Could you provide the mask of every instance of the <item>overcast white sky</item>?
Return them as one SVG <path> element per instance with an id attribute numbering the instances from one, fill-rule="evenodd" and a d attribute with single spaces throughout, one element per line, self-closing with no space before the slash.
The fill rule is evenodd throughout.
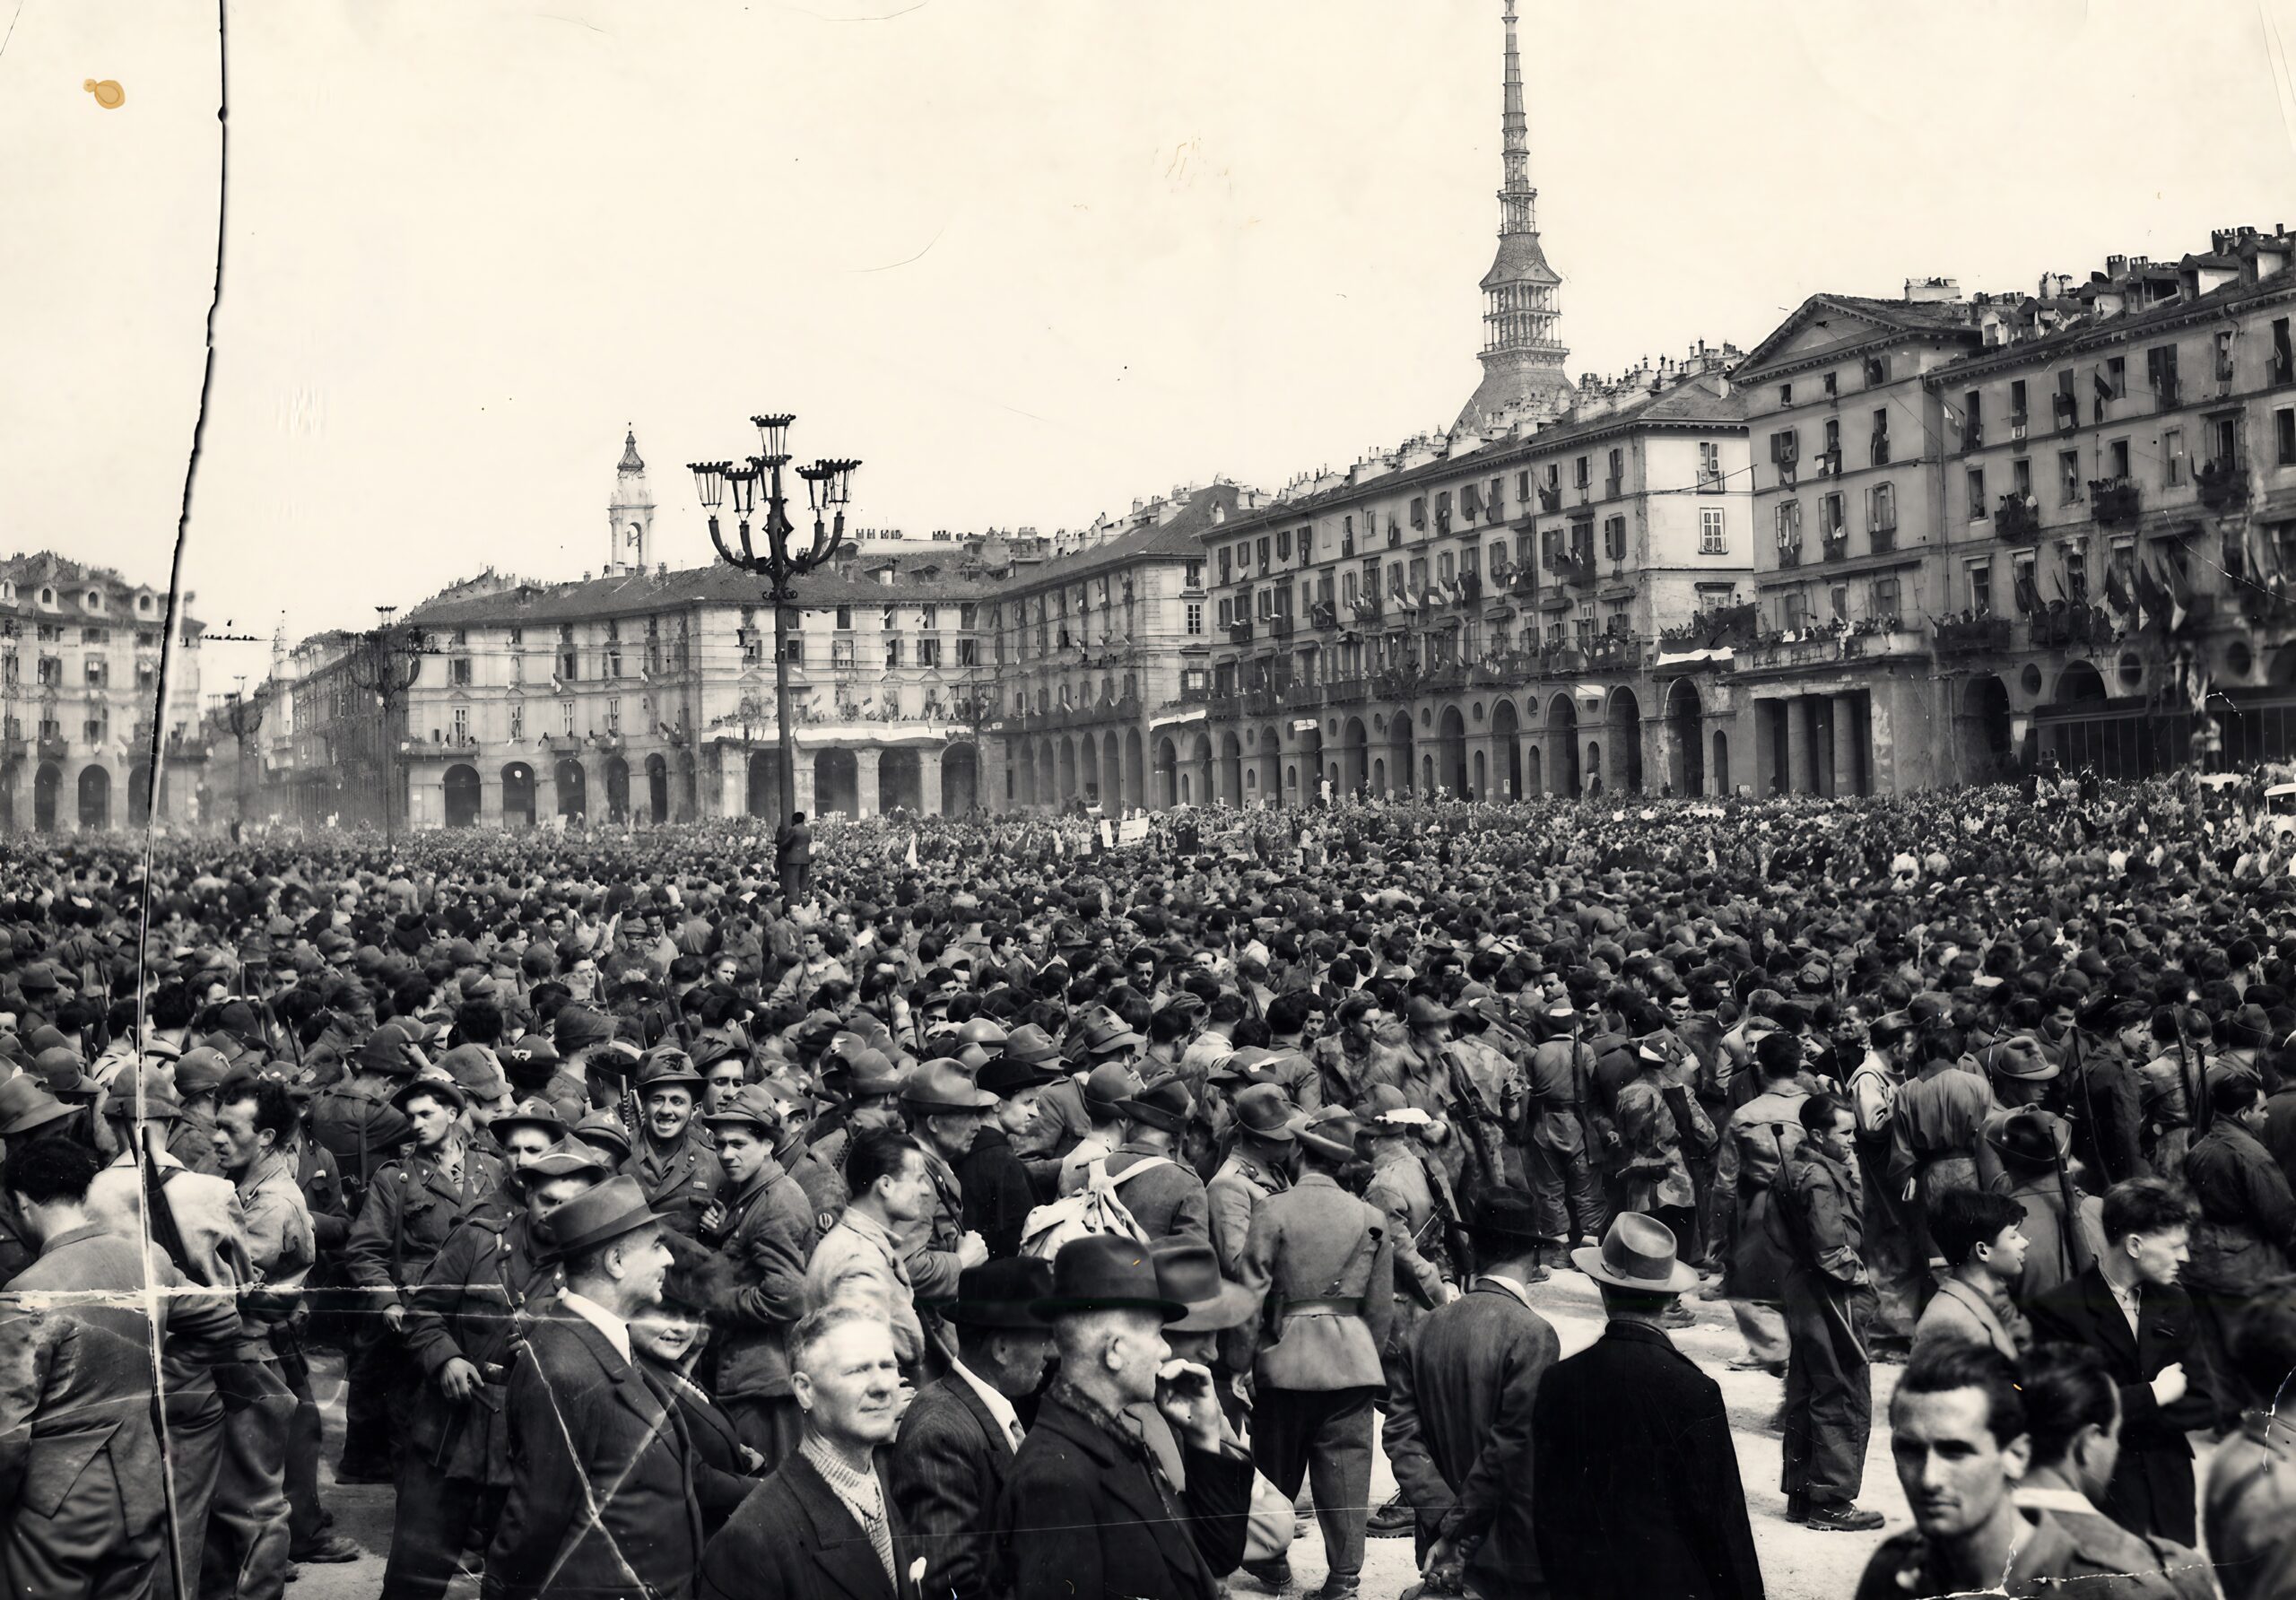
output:
<path id="1" fill-rule="evenodd" d="M 754 449 L 751 412 L 794 410 L 798 452 L 860 456 L 856 521 L 909 529 L 1069 526 L 1214 473 L 1265 487 L 1450 420 L 1471 389 L 1500 172 L 1500 0 L 230 0 L 230 223 L 212 395 L 185 564 L 197 613 L 220 631 L 358 626 L 486 565 L 553 578 L 596 567 L 624 424 L 654 469 L 660 559 L 686 565 L 709 549 L 683 462 Z M 1717 338 L 1749 347 L 1813 290 L 1892 294 L 1909 274 L 2011 290 L 2118 251 L 2170 257 L 2205 247 L 2210 226 L 2296 221 L 2296 112 L 2286 70 L 2296 0 L 1843 5 L 1837 0 L 1655 4 L 1525 0 L 1534 177 L 1576 374 Z M 0 77 L 0 536 L 165 579 L 198 395 L 218 174 L 214 6 L 189 0 L 0 0 L 14 14 Z M 206 652 L 210 691 L 265 660 L 251 648 Z M 116 78 L 126 103 L 104 111 L 81 85 Z"/>

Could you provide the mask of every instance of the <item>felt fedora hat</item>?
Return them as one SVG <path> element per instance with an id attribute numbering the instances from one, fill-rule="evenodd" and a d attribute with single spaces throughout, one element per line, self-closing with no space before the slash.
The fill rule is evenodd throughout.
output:
<path id="1" fill-rule="evenodd" d="M 945 1320 L 962 1326 L 1026 1331 L 1046 1329 L 1051 1325 L 1041 1306 L 1054 1294 L 1055 1276 L 1052 1264 L 1035 1257 L 1016 1257 L 986 1262 L 961 1272 L 953 1298 L 926 1302 L 937 1308 Z"/>
<path id="2" fill-rule="evenodd" d="M 615 1175 L 568 1202 L 539 1224 L 537 1231 L 548 1262 L 560 1262 L 661 1222 L 635 1178 Z"/>
<path id="3" fill-rule="evenodd" d="M 1166 1323 L 1179 1321 L 1187 1314 L 1187 1307 L 1163 1291 L 1150 1247 L 1110 1232 L 1074 1239 L 1061 1248 L 1054 1260 L 1052 1292 L 1038 1304 L 1044 1316 L 1104 1309 L 1137 1309 L 1156 1311 Z"/>
<path id="4" fill-rule="evenodd" d="M 1257 1314 L 1261 1296 L 1247 1286 L 1222 1276 L 1215 1252 L 1208 1246 L 1185 1240 L 1168 1240 L 1151 1247 L 1160 1288 L 1166 1295 L 1186 1306 L 1187 1315 L 1170 1326 L 1177 1332 L 1223 1331 L 1243 1326 Z"/>
<path id="5" fill-rule="evenodd" d="M 1697 1286 L 1697 1271 L 1678 1261 L 1676 1237 L 1665 1225 L 1641 1213 L 1624 1213 L 1614 1219 L 1599 1248 L 1579 1247 L 1571 1252 L 1573 1265 L 1598 1283 L 1653 1295 L 1675 1295 Z"/>

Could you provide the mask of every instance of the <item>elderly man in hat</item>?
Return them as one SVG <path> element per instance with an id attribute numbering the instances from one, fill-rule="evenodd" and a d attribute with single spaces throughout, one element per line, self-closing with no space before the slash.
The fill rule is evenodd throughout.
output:
<path id="1" fill-rule="evenodd" d="M 720 1162 L 694 1118 L 704 1084 L 683 1051 L 665 1045 L 649 1053 L 639 1070 L 636 1090 L 643 1116 L 625 1173 L 638 1180 L 657 1214 L 672 1229 L 691 1237 L 698 1233 L 700 1218 L 718 1201 L 726 1178 Z"/>
<path id="2" fill-rule="evenodd" d="M 1195 1107 L 1194 1099 L 1178 1074 L 1166 1070 L 1146 1079 L 1134 1095 L 1119 1104 L 1126 1118 L 1126 1137 L 1107 1161 L 1105 1170 L 1119 1188 L 1125 1204 L 1150 1240 L 1182 1238 L 1210 1243 L 1208 1199 L 1204 1180 L 1178 1152 Z"/>
<path id="3" fill-rule="evenodd" d="M 563 1273 L 563 1289 L 535 1316 L 523 1355 L 511 1370 L 504 1410 L 512 1479 L 487 1557 L 482 1592 L 489 1600 L 534 1600 L 545 1595 L 643 1594 L 679 1600 L 692 1596 L 702 1541 L 691 1446 L 676 1405 L 635 1364 L 629 1322 L 659 1303 L 672 1254 L 636 1180 L 618 1175 L 563 1203 L 535 1230 L 550 1264 Z"/>
<path id="4" fill-rule="evenodd" d="M 550 1149 L 520 1161 L 505 1181 L 517 1212 L 478 1211 L 455 1228 L 408 1299 L 405 1345 L 422 1378 L 410 1400 L 409 1446 L 399 1462 L 393 1538 L 382 1592 L 387 1600 L 442 1596 L 456 1575 L 461 1552 L 474 1533 L 491 1534 L 511 1479 L 504 1414 L 509 1374 L 533 1310 L 564 1286 L 559 1268 L 546 1262 L 539 1229 L 551 1213 L 610 1176 L 604 1161 L 579 1147 Z"/>
<path id="5" fill-rule="evenodd" d="M 1530 1474 L 1531 1416 L 1541 1381 L 1561 1355 L 1554 1328 L 1530 1306 L 1527 1291 L 1542 1248 L 1555 1242 L 1538 1232 L 1535 1204 L 1520 1191 L 1496 1188 L 1479 1201 L 1469 1230 L 1481 1270 L 1469 1293 L 1429 1313 L 1413 1344 L 1391 1364 L 1384 1443 L 1404 1497 L 1418 1515 L 1418 1558 L 1432 1578 L 1463 1578 L 1464 1593 L 1488 1600 L 1546 1594 L 1533 1530 Z"/>
<path id="6" fill-rule="evenodd" d="M 964 1600 L 990 1600 L 989 1566 L 994 1515 L 1026 1430 L 1016 1406 L 1031 1404 L 1052 1359 L 1051 1326 L 1039 1306 L 1052 1291 L 1052 1265 L 1039 1259 L 996 1258 L 961 1273 L 956 1298 L 938 1309 L 957 1336 L 958 1353 L 946 1375 L 923 1387 L 902 1417 L 896 1446 L 885 1457 L 886 1481 L 899 1519 L 927 1555 L 929 1592 Z"/>
<path id="7" fill-rule="evenodd" d="M 1607 1322 L 1596 1343 L 1552 1365 L 1539 1385 L 1531 1412 L 1532 1524 L 1544 1579 L 1553 1594 L 1591 1600 L 1643 1600 L 1660 1595 L 1689 1600 L 1759 1600 L 1764 1592 L 1727 1415 L 1718 1386 L 1674 1347 L 1659 1325 L 1666 1309 L 1698 1281 L 1696 1272 L 1678 1261 L 1676 1240 L 1664 1225 L 1637 1213 L 1615 1218 L 1600 1247 L 1574 1249 L 1572 1262 L 1598 1286 Z"/>
<path id="8" fill-rule="evenodd" d="M 344 1254 L 346 1275 L 378 1315 L 363 1332 L 351 1377 L 355 1388 L 381 1413 L 379 1417 L 354 1406 L 346 1422 L 344 1463 L 336 1469 L 339 1482 L 390 1482 L 406 1418 L 387 1398 L 413 1378 L 403 1340 L 408 1297 L 457 1224 L 474 1212 L 500 1207 L 503 1167 L 500 1158 L 467 1148 L 461 1131 L 462 1091 L 453 1083 L 422 1076 L 408 1081 L 390 1101 L 413 1129 L 406 1152 L 377 1170 Z M 386 1436 L 392 1459 L 381 1458 Z"/>
<path id="9" fill-rule="evenodd" d="M 798 1181 L 782 1168 L 773 1152 L 784 1115 L 770 1087 L 749 1085 L 726 1107 L 706 1118 L 726 1177 L 722 1213 L 705 1218 L 704 1236 L 717 1240 L 729 1268 L 711 1310 L 719 1337 L 714 1393 L 745 1445 L 758 1452 L 768 1468 L 777 1465 L 798 1445 L 800 1418 L 789 1386 L 787 1335 L 806 1311 L 805 1282 L 808 1260 L 837 1217 L 817 1210 Z"/>
<path id="10" fill-rule="evenodd" d="M 1212 1600 L 1244 1553 L 1253 1468 L 1242 1450 L 1226 1439 L 1209 1371 L 1198 1364 L 1172 1364 L 1163 1329 L 1185 1318 L 1189 1308 L 1167 1297 L 1150 1252 L 1129 1240 L 1100 1234 L 1070 1241 L 1055 1259 L 1053 1291 L 1044 1305 L 1053 1322 L 1061 1367 L 1013 1463 L 994 1519 L 993 1586 L 1015 1600 L 1075 1600 L 1075 1596 L 1123 1594 L 1148 1600 Z M 1177 1483 L 1126 1411 L 1152 1402 L 1179 1441 L 1184 1483 Z"/>
<path id="11" fill-rule="evenodd" d="M 1329 1107 L 1295 1131 L 1303 1171 L 1292 1187 L 1261 1202 L 1255 1212 L 1242 1264 L 1242 1283 L 1263 1294 L 1262 1335 L 1255 1362 L 1257 1406 L 1253 1454 L 1262 1471 L 1288 1497 L 1297 1497 L 1304 1476 L 1310 1482 L 1330 1566 L 1322 1600 L 1336 1600 L 1358 1593 L 1365 1539 L 1375 1401 L 1386 1389 L 1380 1354 L 1394 1317 L 1394 1247 L 1384 1213 L 1343 1189 L 1338 1176 L 1356 1161 L 1359 1123 L 1351 1111 Z"/>

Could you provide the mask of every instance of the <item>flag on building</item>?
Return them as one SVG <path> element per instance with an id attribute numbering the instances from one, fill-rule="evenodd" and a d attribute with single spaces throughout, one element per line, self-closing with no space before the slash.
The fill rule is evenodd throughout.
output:
<path id="1" fill-rule="evenodd" d="M 2134 610 L 2136 602 L 2123 581 L 2119 565 L 2116 562 L 2109 565 L 2104 594 L 2107 603 L 2113 610 L 2125 613 Z"/>

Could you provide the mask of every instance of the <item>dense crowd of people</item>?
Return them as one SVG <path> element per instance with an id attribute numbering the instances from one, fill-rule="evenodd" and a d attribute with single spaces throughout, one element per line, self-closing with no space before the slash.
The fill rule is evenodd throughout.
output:
<path id="1" fill-rule="evenodd" d="M 1287 1591 L 1292 1541 L 1319 1531 L 1327 1600 L 1359 1593 L 1368 1536 L 1411 1536 L 1430 1594 L 1759 1597 L 1765 1586 L 1721 1387 L 1674 1344 L 1693 1295 L 1728 1302 L 1750 1370 L 1778 1376 L 1787 1517 L 1875 1542 L 1858 1595 L 2296 1596 L 2296 846 L 2250 782 L 2123 784 L 2044 772 L 2023 784 L 1888 798 L 1349 803 L 1307 811 L 1180 810 L 1118 826 L 1090 815 L 720 822 L 634 830 L 13 842 L 0 863 L 0 1570 L 21 1596 L 280 1596 L 299 1565 L 360 1557 L 329 1515 L 314 1359 L 346 1367 L 333 1482 L 394 1487 L 385 1600 L 434 1596 L 474 1574 L 483 1596 L 1091 1597 Z M 1539 1286 L 1571 1273 L 1600 1294 L 1604 1333 L 1566 1359 Z M 1884 1427 L 1913 1525 L 1894 1532 L 1858 1503 L 1873 1428 Z M 1905 1363 L 1877 1419 L 1873 1364 Z M 1373 1504 L 1375 1450 L 1399 1491 Z M 2191 1439 L 2219 1440 L 2200 1483 Z"/>

